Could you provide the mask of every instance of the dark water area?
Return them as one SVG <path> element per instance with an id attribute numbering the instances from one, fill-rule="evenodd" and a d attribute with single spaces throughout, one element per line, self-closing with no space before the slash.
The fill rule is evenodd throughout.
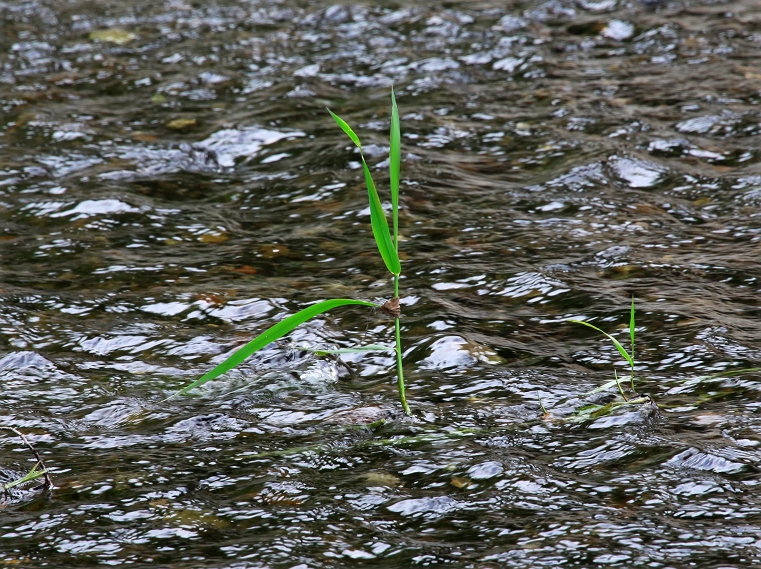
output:
<path id="1" fill-rule="evenodd" d="M 552 567 L 761 568 L 761 373 L 731 373 L 761 366 L 761 5 L 755 1 L 676 0 L 653 6 L 626 0 L 561 0 L 330 4 L 321 1 L 0 1 L 0 424 L 26 432 L 50 467 L 56 489 L 13 488 L 0 508 L 0 557 L 8 567 L 311 568 L 441 566 L 479 569 Z M 312 321 L 228 374 L 186 396 L 164 401 L 263 330 L 309 304 L 327 298 L 389 299 L 394 291 L 373 242 L 358 154 L 324 110 L 327 105 L 356 127 L 385 200 L 391 84 L 402 114 L 401 280 L 402 330 L 411 419 L 399 410 L 392 353 L 345 357 L 355 371 L 295 347 L 393 343 L 392 321 L 364 308 L 342 308 Z M 629 301 L 637 302 L 637 390 L 654 401 L 584 415 L 585 405 L 620 399 L 615 388 L 594 396 L 585 393 L 629 371 L 622 357 L 604 336 L 565 320 L 587 319 L 628 345 Z M 35 465 L 22 443 L 8 433 L 0 439 L 0 474 L 6 483 Z"/>

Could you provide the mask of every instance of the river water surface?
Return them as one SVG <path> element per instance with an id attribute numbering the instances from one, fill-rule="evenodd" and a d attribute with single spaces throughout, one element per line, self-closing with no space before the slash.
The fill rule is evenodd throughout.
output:
<path id="1" fill-rule="evenodd" d="M 556 567 L 748 568 L 761 566 L 761 373 L 731 373 L 761 365 L 761 9 L 756 1 L 676 0 L 652 7 L 630 0 L 557 0 L 331 4 L 319 1 L 93 1 L 0 0 L 0 339 L 1 423 L 28 433 L 52 471 L 55 490 L 13 489 L 0 509 L 0 557 L 13 567 L 295 568 L 445 566 L 478 569 Z M 345 358 L 353 370 L 295 347 L 393 343 L 392 322 L 371 309 L 343 308 L 311 322 L 225 376 L 186 396 L 162 402 L 265 328 L 317 300 L 338 297 L 384 300 L 394 293 L 374 245 L 358 155 L 324 109 L 329 106 L 356 127 L 383 196 L 387 196 L 387 143 L 392 83 L 402 115 L 403 172 L 401 221 L 403 337 L 411 419 L 399 412 L 392 353 Z M 615 400 L 617 391 L 584 396 L 618 372 L 628 381 L 627 364 L 604 336 L 565 320 L 588 319 L 627 345 L 630 297 L 637 301 L 637 391 L 655 401 L 584 415 L 585 405 Z M 7 482 L 35 464 L 10 432 L 0 440 L 0 473 Z"/>

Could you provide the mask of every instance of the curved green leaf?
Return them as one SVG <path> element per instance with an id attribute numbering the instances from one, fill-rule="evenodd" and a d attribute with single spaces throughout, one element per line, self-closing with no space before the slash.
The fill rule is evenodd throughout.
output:
<path id="1" fill-rule="evenodd" d="M 332 112 L 328 107 L 327 109 L 335 121 L 340 127 L 350 138 L 361 151 L 362 147 L 361 143 L 358 137 L 347 123 L 337 115 Z"/>
<path id="2" fill-rule="evenodd" d="M 331 299 L 317 303 L 290 316 L 274 325 L 235 352 L 227 359 L 200 378 L 168 398 L 175 397 L 216 378 L 237 366 L 257 351 L 284 336 L 301 324 L 320 314 L 337 307 L 349 305 L 359 305 L 373 307 L 377 307 L 377 304 L 365 301 L 346 299 Z"/>
<path id="3" fill-rule="evenodd" d="M 368 166 L 363 156 L 361 156 L 367 186 L 370 205 L 372 231 L 376 241 L 377 246 L 387 268 L 393 274 L 398 276 L 401 272 L 401 267 L 397 251 L 391 240 L 387 218 L 383 209 L 374 183 Z"/>
<path id="4" fill-rule="evenodd" d="M 597 327 L 587 322 L 578 320 L 568 320 L 571 322 L 584 325 L 596 330 L 604 335 L 610 339 L 621 354 L 630 365 L 633 369 L 634 365 L 633 360 L 620 343 L 617 339 L 603 331 Z"/>
<path id="5" fill-rule="evenodd" d="M 390 133 L 390 150 L 389 159 L 390 181 L 392 204 L 392 212 L 394 239 L 394 246 L 398 252 L 398 204 L 400 180 L 400 166 L 401 158 L 400 135 L 400 127 L 399 114 L 394 93 L 393 86 L 391 95 L 392 101 L 392 113 Z"/>

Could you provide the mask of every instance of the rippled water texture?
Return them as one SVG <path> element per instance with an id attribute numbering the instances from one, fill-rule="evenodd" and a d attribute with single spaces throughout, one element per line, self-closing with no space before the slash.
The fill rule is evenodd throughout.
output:
<path id="1" fill-rule="evenodd" d="M 29 434 L 51 468 L 57 488 L 47 494 L 17 487 L 5 497 L 0 515 L 0 551 L 5 564 L 24 568 L 117 565 L 184 568 L 297 568 L 443 566 L 470 568 L 598 567 L 730 568 L 761 567 L 761 403 L 758 373 L 729 373 L 761 365 L 761 143 L 761 8 L 757 1 L 676 0 L 655 6 L 629 0 L 485 1 L 370 5 L 311 2 L 0 0 L 0 366 L 3 423 Z M 161 402 L 263 329 L 315 301 L 335 297 L 387 300 L 393 291 L 373 243 L 358 155 L 324 110 L 328 105 L 355 126 L 385 197 L 390 85 L 395 85 L 402 118 L 403 172 L 401 221 L 403 337 L 412 419 L 399 413 L 391 353 L 345 358 L 354 370 L 294 347 L 393 343 L 391 320 L 363 308 L 343 308 L 312 322 L 191 396 Z M 583 395 L 628 370 L 604 336 L 564 320 L 587 318 L 627 345 L 630 296 L 637 301 L 637 390 L 655 400 L 596 414 L 573 414 L 618 394 Z M 0 439 L 0 475 L 5 482 L 29 470 L 35 462 L 10 432 Z"/>

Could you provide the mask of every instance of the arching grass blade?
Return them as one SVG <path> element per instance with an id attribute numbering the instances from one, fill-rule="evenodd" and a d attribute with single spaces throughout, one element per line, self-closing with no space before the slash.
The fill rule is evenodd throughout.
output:
<path id="1" fill-rule="evenodd" d="M 390 133 L 390 152 L 389 157 L 390 183 L 392 203 L 393 234 L 394 240 L 394 247 L 398 252 L 398 244 L 399 240 L 398 229 L 398 203 L 400 183 L 400 166 L 401 158 L 400 135 L 400 127 L 399 114 L 394 93 L 393 86 L 391 95 L 392 101 L 392 113 Z"/>
<path id="2" fill-rule="evenodd" d="M 383 209 L 374 183 L 368 165 L 362 155 L 362 162 L 367 186 L 370 205 L 372 230 L 380 253 L 388 270 L 395 275 L 401 274 L 401 267 L 397 251 L 391 240 L 387 218 Z"/>
<path id="3" fill-rule="evenodd" d="M 331 115 L 335 121 L 340 127 L 351 139 L 360 150 L 362 150 L 362 146 L 360 141 L 358 137 L 347 123 L 337 115 L 335 114 L 328 108 L 327 110 Z"/>
<path id="4" fill-rule="evenodd" d="M 391 239 L 387 218 L 383 209 L 373 180 L 363 154 L 361 154 L 362 163 L 368 191 L 371 215 L 371 227 L 380 253 L 388 270 L 395 275 L 400 275 L 401 267 L 396 249 Z M 328 109 L 331 115 L 344 132 L 348 135 L 361 151 L 361 144 L 358 137 L 347 123 Z"/>
<path id="5" fill-rule="evenodd" d="M 290 316 L 271 327 L 235 352 L 223 362 L 197 380 L 182 389 L 167 399 L 183 394 L 216 378 L 240 364 L 257 351 L 289 333 L 301 324 L 331 309 L 348 305 L 358 305 L 372 307 L 377 307 L 377 304 L 365 301 L 346 299 L 331 299 L 317 303 Z"/>
<path id="6" fill-rule="evenodd" d="M 617 339 L 603 331 L 597 327 L 587 322 L 578 320 L 568 320 L 571 322 L 584 325 L 589 327 L 601 333 L 611 340 L 615 346 L 621 354 L 630 365 L 633 369 L 634 365 L 633 360 Z"/>

